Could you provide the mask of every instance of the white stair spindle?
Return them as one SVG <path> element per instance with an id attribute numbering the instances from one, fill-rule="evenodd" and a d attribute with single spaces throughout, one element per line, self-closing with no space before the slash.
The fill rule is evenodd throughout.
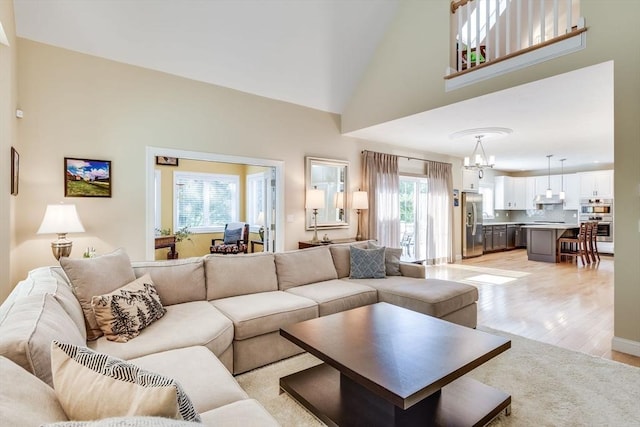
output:
<path id="1" fill-rule="evenodd" d="M 545 4 L 545 0 L 540 0 L 540 39 L 539 43 L 543 43 L 545 41 L 546 31 L 545 27 L 546 21 Z"/>
<path id="2" fill-rule="evenodd" d="M 566 25 L 567 25 L 566 29 L 566 33 L 568 33 L 572 31 L 572 0 L 567 0 L 566 4 L 567 6 L 567 10 L 566 14 L 567 16 L 567 20 Z"/>
<path id="3" fill-rule="evenodd" d="M 485 0 L 485 55 L 488 59 L 492 50 L 491 48 L 490 37 L 491 24 L 490 26 L 490 2 L 494 0 Z M 480 46 L 480 41 L 479 44 Z"/>
<path id="4" fill-rule="evenodd" d="M 511 18 L 510 7 L 511 1 L 507 0 L 506 2 L 505 15 L 506 28 L 505 29 L 505 54 L 508 55 L 511 51 L 510 45 L 511 35 Z"/>
<path id="5" fill-rule="evenodd" d="M 474 3 L 469 2 L 465 5 L 466 11 L 467 33 L 467 41 L 466 45 L 467 53 L 466 59 L 467 64 L 467 68 L 471 68 L 471 15 L 472 3 L 474 8 L 475 7 Z"/>
<path id="6" fill-rule="evenodd" d="M 528 46 L 532 46 L 533 42 L 533 24 L 532 19 L 533 21 L 533 0 L 529 0 L 531 1 L 528 1 Z"/>
<path id="7" fill-rule="evenodd" d="M 476 57 L 476 67 L 479 63 L 480 43 L 480 13 L 482 0 L 477 0 L 476 2 L 478 3 L 476 9 L 476 37 L 475 41 Z"/>
<path id="8" fill-rule="evenodd" d="M 496 19 L 495 24 L 495 48 L 494 57 L 497 58 L 501 56 L 500 53 L 500 4 L 501 0 L 496 0 L 495 19 Z M 487 56 L 489 56 L 488 53 Z"/>
<path id="9" fill-rule="evenodd" d="M 558 8 L 558 0 L 554 0 L 553 5 L 553 15 L 554 23 L 553 36 L 554 38 L 558 36 L 559 13 Z"/>
<path id="10" fill-rule="evenodd" d="M 521 8 L 521 0 L 516 0 L 516 50 L 520 50 L 522 48 L 521 41 L 521 34 L 522 28 L 521 30 L 522 25 Z"/>
<path id="11" fill-rule="evenodd" d="M 463 10 L 462 12 L 459 7 L 456 12 L 457 14 L 457 44 L 456 48 L 457 62 L 457 71 L 462 71 L 462 49 L 463 45 L 462 32 L 462 16 Z"/>

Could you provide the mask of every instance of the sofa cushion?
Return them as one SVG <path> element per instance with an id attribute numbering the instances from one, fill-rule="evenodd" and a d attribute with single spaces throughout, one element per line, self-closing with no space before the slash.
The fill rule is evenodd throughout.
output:
<path id="1" fill-rule="evenodd" d="M 132 267 L 137 278 L 141 277 L 146 273 L 150 274 L 160 298 L 164 305 L 170 305 L 195 301 L 202 301 L 206 300 L 206 288 L 205 281 L 204 262 L 202 257 L 196 257 L 183 259 L 139 262 L 133 262 Z"/>
<path id="2" fill-rule="evenodd" d="M 235 331 L 234 340 L 241 340 L 279 330 L 280 327 L 293 323 L 318 317 L 318 308 L 316 303 L 309 299 L 281 291 L 273 291 L 226 298 L 212 301 L 212 304 L 233 321 Z"/>
<path id="3" fill-rule="evenodd" d="M 337 274 L 337 278 L 349 277 L 350 273 L 350 247 L 353 246 L 361 248 L 367 248 L 367 241 L 355 243 L 333 244 L 329 246 L 329 247 Z"/>
<path id="4" fill-rule="evenodd" d="M 385 280 L 363 279 L 355 281 L 377 289 L 379 302 L 386 302 L 418 312 L 440 318 L 478 301 L 478 291 L 476 287 L 454 281 L 435 279 L 416 279 L 399 276 L 389 277 Z"/>
<path id="5" fill-rule="evenodd" d="M 381 247 L 376 249 L 363 249 L 351 246 L 350 251 L 350 257 L 351 261 L 350 266 L 350 278 L 356 279 L 375 278 L 385 278 L 385 248 Z"/>
<path id="6" fill-rule="evenodd" d="M 85 339 L 78 330 L 75 324 L 52 294 L 34 294 L 16 300 L 0 323 L 0 354 L 10 359 L 46 383 L 52 385 L 50 354 L 50 347 L 52 339 L 62 339 L 77 345 L 85 345 Z"/>
<path id="7" fill-rule="evenodd" d="M 58 401 L 53 388 L 43 382 L 12 361 L 0 355 L 0 380 L 2 384 L 0 388 L 0 424 L 4 426 L 16 426 L 35 427 L 41 424 L 69 420 Z"/>
<path id="8" fill-rule="evenodd" d="M 368 286 L 352 281 L 348 281 L 336 279 L 291 288 L 286 291 L 315 301 L 319 307 L 319 315 L 323 316 L 378 302 L 377 299 L 377 290 Z"/>
<path id="9" fill-rule="evenodd" d="M 238 401 L 201 414 L 203 424 L 210 426 L 242 426 L 251 427 L 255 426 L 266 427 L 279 427 L 280 425 L 264 407 L 254 399 L 248 399 L 246 400 Z"/>
<path id="10" fill-rule="evenodd" d="M 207 299 L 211 300 L 260 292 L 276 291 L 278 287 L 273 253 L 261 253 L 237 255 L 232 256 L 226 255 L 208 255 L 204 258 L 207 292 Z"/>
<path id="11" fill-rule="evenodd" d="M 249 398 L 247 394 L 239 385 L 220 360 L 204 347 L 200 346 L 194 346 L 162 352 L 130 360 L 129 362 L 143 369 L 161 374 L 174 379 L 181 385 L 193 403 L 196 410 L 200 413 L 240 400 Z"/>
<path id="12" fill-rule="evenodd" d="M 395 248 L 385 247 L 385 274 L 388 276 L 398 276 L 402 275 L 400 268 L 400 260 L 403 251 L 402 248 Z M 368 249 L 376 249 L 381 247 L 370 241 L 368 243 Z"/>
<path id="13" fill-rule="evenodd" d="M 195 301 L 165 307 L 167 311 L 161 320 L 150 325 L 142 331 L 139 336 L 125 344 L 109 341 L 104 337 L 86 344 L 95 351 L 109 354 L 124 359 L 130 359 L 164 351 L 198 345 L 205 346 L 218 357 L 231 345 L 233 338 L 233 323 L 218 310 L 206 301 Z"/>
<path id="14" fill-rule="evenodd" d="M 201 420 L 192 403 L 180 385 L 174 380 L 159 374 L 144 370 L 135 365 L 101 353 L 97 353 L 85 347 L 61 343 L 53 340 L 51 354 L 54 389 L 60 403 L 68 417 L 73 420 L 94 420 L 107 417 L 140 415 L 157 416 L 195 421 Z"/>
<path id="15" fill-rule="evenodd" d="M 280 290 L 286 290 L 292 287 L 338 278 L 329 247 L 323 246 L 302 250 L 276 253 L 275 256 L 278 284 Z"/>
<path id="16" fill-rule="evenodd" d="M 166 310 L 163 306 L 149 274 L 145 275 L 122 287 L 108 294 L 92 297 L 92 304 L 98 325 L 108 341 L 126 342 L 139 335 L 140 331 L 164 316 Z"/>
<path id="17" fill-rule="evenodd" d="M 91 298 L 95 295 L 101 295 L 112 291 L 136 279 L 128 256 L 122 249 L 118 249 L 111 253 L 94 258 L 84 258 L 74 259 L 66 257 L 60 258 L 60 263 L 71 283 L 75 294 L 82 307 L 87 327 L 87 340 L 93 340 L 103 335 L 97 323 L 91 304 Z"/>
<path id="18" fill-rule="evenodd" d="M 41 427 L 196 427 L 203 425 L 198 422 L 170 419 L 162 417 L 142 416 L 133 416 L 131 417 L 113 417 L 92 421 L 66 421 L 42 425 Z"/>
<path id="19" fill-rule="evenodd" d="M 0 307 L 0 324 L 6 315 L 15 301 L 21 297 L 46 293 L 53 295 L 77 326 L 79 331 L 86 341 L 86 331 L 83 310 L 74 294 L 68 279 L 61 268 L 59 267 L 42 267 L 30 271 L 25 279 L 19 282 L 14 288 L 10 294 Z"/>

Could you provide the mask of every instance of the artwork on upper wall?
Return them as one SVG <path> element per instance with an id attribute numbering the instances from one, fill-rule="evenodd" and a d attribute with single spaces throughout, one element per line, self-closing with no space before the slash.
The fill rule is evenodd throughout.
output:
<path id="1" fill-rule="evenodd" d="M 11 147 L 11 195 L 18 195 L 19 183 L 19 153 L 14 149 L 16 148 Z"/>
<path id="2" fill-rule="evenodd" d="M 65 197 L 111 197 L 111 161 L 70 158 L 64 157 L 65 184 Z"/>
<path id="3" fill-rule="evenodd" d="M 158 156 L 156 156 L 156 164 L 159 165 L 174 166 L 178 166 L 179 162 L 178 158 L 174 157 Z"/>

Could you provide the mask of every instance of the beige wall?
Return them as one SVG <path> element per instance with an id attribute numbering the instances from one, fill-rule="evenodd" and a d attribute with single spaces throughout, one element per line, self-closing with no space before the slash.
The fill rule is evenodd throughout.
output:
<path id="1" fill-rule="evenodd" d="M 297 248 L 298 240 L 309 240 L 313 234 L 304 227 L 304 159 L 307 155 L 351 161 L 349 181 L 353 191 L 360 185 L 360 151 L 366 149 L 444 160 L 440 157 L 418 152 L 403 152 L 399 149 L 342 136 L 340 132 L 340 118 L 336 115 L 73 52 L 27 40 L 18 39 L 19 101 L 26 115 L 18 124 L 18 136 L 21 142 L 23 177 L 20 196 L 17 200 L 16 245 L 13 252 L 11 281 L 2 285 L 5 294 L 33 267 L 57 263 L 51 254 L 49 242 L 54 239 L 54 235 L 35 235 L 47 203 L 75 203 L 87 232 L 68 236 L 75 242 L 71 257 L 80 257 L 85 246 L 94 246 L 99 254 L 123 246 L 133 260 L 145 259 L 145 147 L 150 146 L 285 161 L 285 249 Z M 112 160 L 113 198 L 63 198 L 63 160 L 65 156 Z M 351 229 L 328 230 L 330 238 L 343 238 L 355 235 L 354 223 Z"/>
<path id="2" fill-rule="evenodd" d="M 640 352 L 640 233 L 638 229 L 640 218 L 640 71 L 640 49 L 634 48 L 633 43 L 640 39 L 640 28 L 637 24 L 637 18 L 640 14 L 640 2 L 620 0 L 581 0 L 581 14 L 586 18 L 587 30 L 587 49 L 450 92 L 445 92 L 443 74 L 449 62 L 448 43 L 436 42 L 449 33 L 448 20 L 441 18 L 449 14 L 450 0 L 406 0 L 401 3 L 397 16 L 383 40 L 342 117 L 343 131 L 347 132 L 512 87 L 610 60 L 614 61 L 614 88 L 615 230 L 615 336 L 629 341 Z"/>
<path id="3" fill-rule="evenodd" d="M 12 270 L 11 255 L 13 249 L 16 245 L 15 234 L 15 214 L 16 196 L 10 195 L 11 184 L 10 177 L 10 154 L 12 145 L 21 154 L 21 147 L 18 143 L 16 135 L 16 124 L 15 111 L 17 104 L 17 48 L 13 7 L 13 1 L 0 1 L 0 20 L 8 39 L 10 46 L 0 45 L 0 301 L 4 299 L 10 290 L 7 286 L 10 280 Z"/>

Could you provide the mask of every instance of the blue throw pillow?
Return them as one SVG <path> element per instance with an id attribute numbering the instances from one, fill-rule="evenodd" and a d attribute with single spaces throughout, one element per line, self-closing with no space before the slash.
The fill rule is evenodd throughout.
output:
<path id="1" fill-rule="evenodd" d="M 224 244 L 237 244 L 238 241 L 241 240 L 242 231 L 242 227 L 237 229 L 227 230 L 225 231 L 224 240 Z"/>
<path id="2" fill-rule="evenodd" d="M 352 246 L 350 248 L 350 278 L 354 279 L 375 278 L 385 278 L 385 248 L 381 247 L 377 249 L 363 249 Z"/>

